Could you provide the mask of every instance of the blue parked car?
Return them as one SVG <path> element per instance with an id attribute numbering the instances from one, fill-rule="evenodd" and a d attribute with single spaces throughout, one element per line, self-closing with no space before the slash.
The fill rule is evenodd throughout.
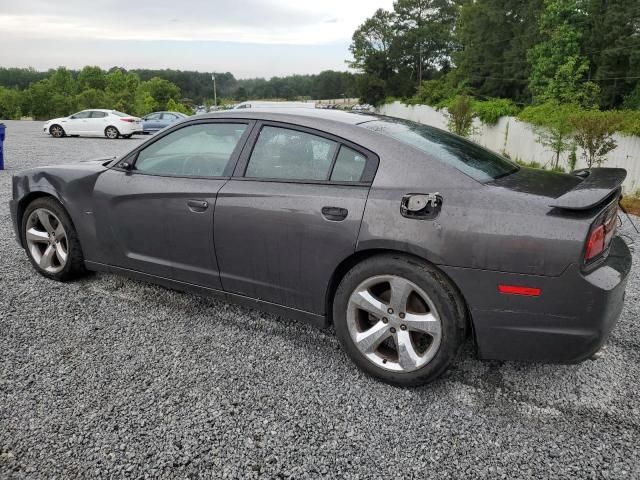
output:
<path id="1" fill-rule="evenodd" d="M 147 134 L 156 132 L 177 121 L 187 118 L 187 115 L 179 112 L 172 112 L 164 111 L 162 112 L 154 112 L 149 114 L 142 118 L 143 122 L 143 132 Z"/>

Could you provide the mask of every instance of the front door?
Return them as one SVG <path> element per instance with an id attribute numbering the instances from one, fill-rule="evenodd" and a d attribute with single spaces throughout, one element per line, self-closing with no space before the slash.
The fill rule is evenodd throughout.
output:
<path id="1" fill-rule="evenodd" d="M 131 169 L 112 168 L 99 177 L 95 187 L 96 236 L 101 241 L 106 263 L 132 270 L 212 288 L 221 288 L 213 243 L 213 221 L 217 193 L 228 179 L 248 132 L 249 124 L 211 121 L 187 125 L 162 136 L 137 152 Z"/>
<path id="2" fill-rule="evenodd" d="M 63 128 L 66 134 L 72 135 L 79 134 L 84 134 L 88 133 L 88 121 L 91 112 L 87 110 L 72 115 L 63 121 Z"/>
<path id="3" fill-rule="evenodd" d="M 219 191 L 214 222 L 214 238 L 223 287 L 226 291 L 318 314 L 325 314 L 325 292 L 332 274 L 340 262 L 354 252 L 371 180 L 375 169 L 367 168 L 368 156 L 337 139 L 304 129 L 284 128 L 275 124 L 264 124 L 260 130 L 249 158 L 243 159 L 239 168 L 246 164 L 246 172 L 230 181 Z"/>

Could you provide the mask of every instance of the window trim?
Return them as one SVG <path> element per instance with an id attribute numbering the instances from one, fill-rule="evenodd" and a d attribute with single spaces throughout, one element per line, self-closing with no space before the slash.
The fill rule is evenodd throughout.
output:
<path id="1" fill-rule="evenodd" d="M 253 129 L 256 122 L 252 120 L 234 119 L 221 118 L 219 119 L 198 119 L 185 123 L 180 123 L 176 124 L 159 134 L 154 135 L 153 137 L 137 147 L 115 163 L 110 169 L 124 172 L 130 175 L 143 175 L 159 177 L 199 179 L 219 179 L 230 178 L 237 164 L 239 158 Z M 164 137 L 184 128 L 206 124 L 242 124 L 247 126 L 233 151 L 222 175 L 218 176 L 184 175 L 166 174 L 138 171 L 134 169 L 139 153 Z M 121 167 L 121 165 L 128 162 L 131 166 L 130 170 Z"/>
<path id="2" fill-rule="evenodd" d="M 360 186 L 370 186 L 374 179 L 379 163 L 379 157 L 371 151 L 348 140 L 326 132 L 312 128 L 284 122 L 265 120 L 258 120 L 255 124 L 237 163 L 232 176 L 234 180 L 276 182 L 298 184 L 329 185 Z M 320 137 L 336 143 L 336 146 L 327 176 L 324 180 L 298 179 L 274 178 L 246 177 L 246 171 L 261 131 L 265 126 L 269 126 L 297 131 Z M 366 158 L 366 164 L 362 174 L 362 181 L 339 181 L 331 180 L 337 157 L 342 146 L 352 149 Z"/>

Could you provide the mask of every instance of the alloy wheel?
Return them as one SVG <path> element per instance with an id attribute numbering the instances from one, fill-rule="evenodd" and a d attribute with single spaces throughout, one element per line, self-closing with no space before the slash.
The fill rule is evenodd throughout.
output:
<path id="1" fill-rule="evenodd" d="M 63 225 L 59 218 L 52 212 L 44 208 L 38 208 L 31 213 L 27 220 L 25 235 L 26 242 L 29 253 L 41 269 L 53 274 L 58 273 L 64 269 L 68 258 L 68 246 L 67 235 Z"/>
<path id="2" fill-rule="evenodd" d="M 357 349 L 371 362 L 384 369 L 397 372 L 407 372 L 414 371 L 424 366 L 436 355 L 442 339 L 442 326 L 439 315 L 433 302 L 426 292 L 408 279 L 393 275 L 382 275 L 369 278 L 360 284 L 352 293 L 348 301 L 347 324 L 350 335 Z"/>
<path id="3" fill-rule="evenodd" d="M 55 125 L 50 128 L 50 132 L 52 136 L 58 138 L 62 137 L 64 132 L 63 131 L 62 127 L 58 126 L 59 125 Z"/>
<path id="4" fill-rule="evenodd" d="M 107 138 L 111 139 L 115 139 L 117 138 L 119 134 L 117 129 L 113 127 L 108 127 L 105 132 Z"/>

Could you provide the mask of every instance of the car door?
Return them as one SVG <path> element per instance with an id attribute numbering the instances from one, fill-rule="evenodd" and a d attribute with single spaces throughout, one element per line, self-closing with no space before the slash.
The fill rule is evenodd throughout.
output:
<path id="1" fill-rule="evenodd" d="M 166 112 L 165 111 L 162 115 L 161 122 L 163 128 L 177 121 L 178 117 L 174 114 Z"/>
<path id="2" fill-rule="evenodd" d="M 206 120 L 181 126 L 160 136 L 121 161 L 117 166 L 103 173 L 97 180 L 94 193 L 96 234 L 103 253 L 103 262 L 114 266 L 211 288 L 220 288 L 218 268 L 213 245 L 213 214 L 218 191 L 229 178 L 249 131 L 250 122 L 242 122 Z"/>
<path id="3" fill-rule="evenodd" d="M 98 111 L 91 111 L 89 117 L 87 121 L 88 129 L 88 133 L 95 135 L 104 135 L 104 132 L 107 126 L 107 118 L 108 114 L 106 112 Z"/>
<path id="4" fill-rule="evenodd" d="M 84 134 L 88 133 L 88 121 L 91 111 L 85 110 L 72 115 L 66 119 L 63 123 L 63 128 L 67 134 L 71 135 Z"/>
<path id="5" fill-rule="evenodd" d="M 152 113 L 143 118 L 143 129 L 146 131 L 153 131 L 161 129 L 161 124 L 160 124 L 162 113 Z"/>
<path id="6" fill-rule="evenodd" d="M 233 178 L 219 191 L 214 220 L 214 237 L 222 284 L 225 291 L 258 299 L 318 314 L 325 314 L 325 292 L 333 271 L 341 261 L 354 252 L 370 184 L 377 167 L 377 158 L 374 154 L 340 139 L 313 130 L 264 122 L 257 126 L 245 150 Z"/>

